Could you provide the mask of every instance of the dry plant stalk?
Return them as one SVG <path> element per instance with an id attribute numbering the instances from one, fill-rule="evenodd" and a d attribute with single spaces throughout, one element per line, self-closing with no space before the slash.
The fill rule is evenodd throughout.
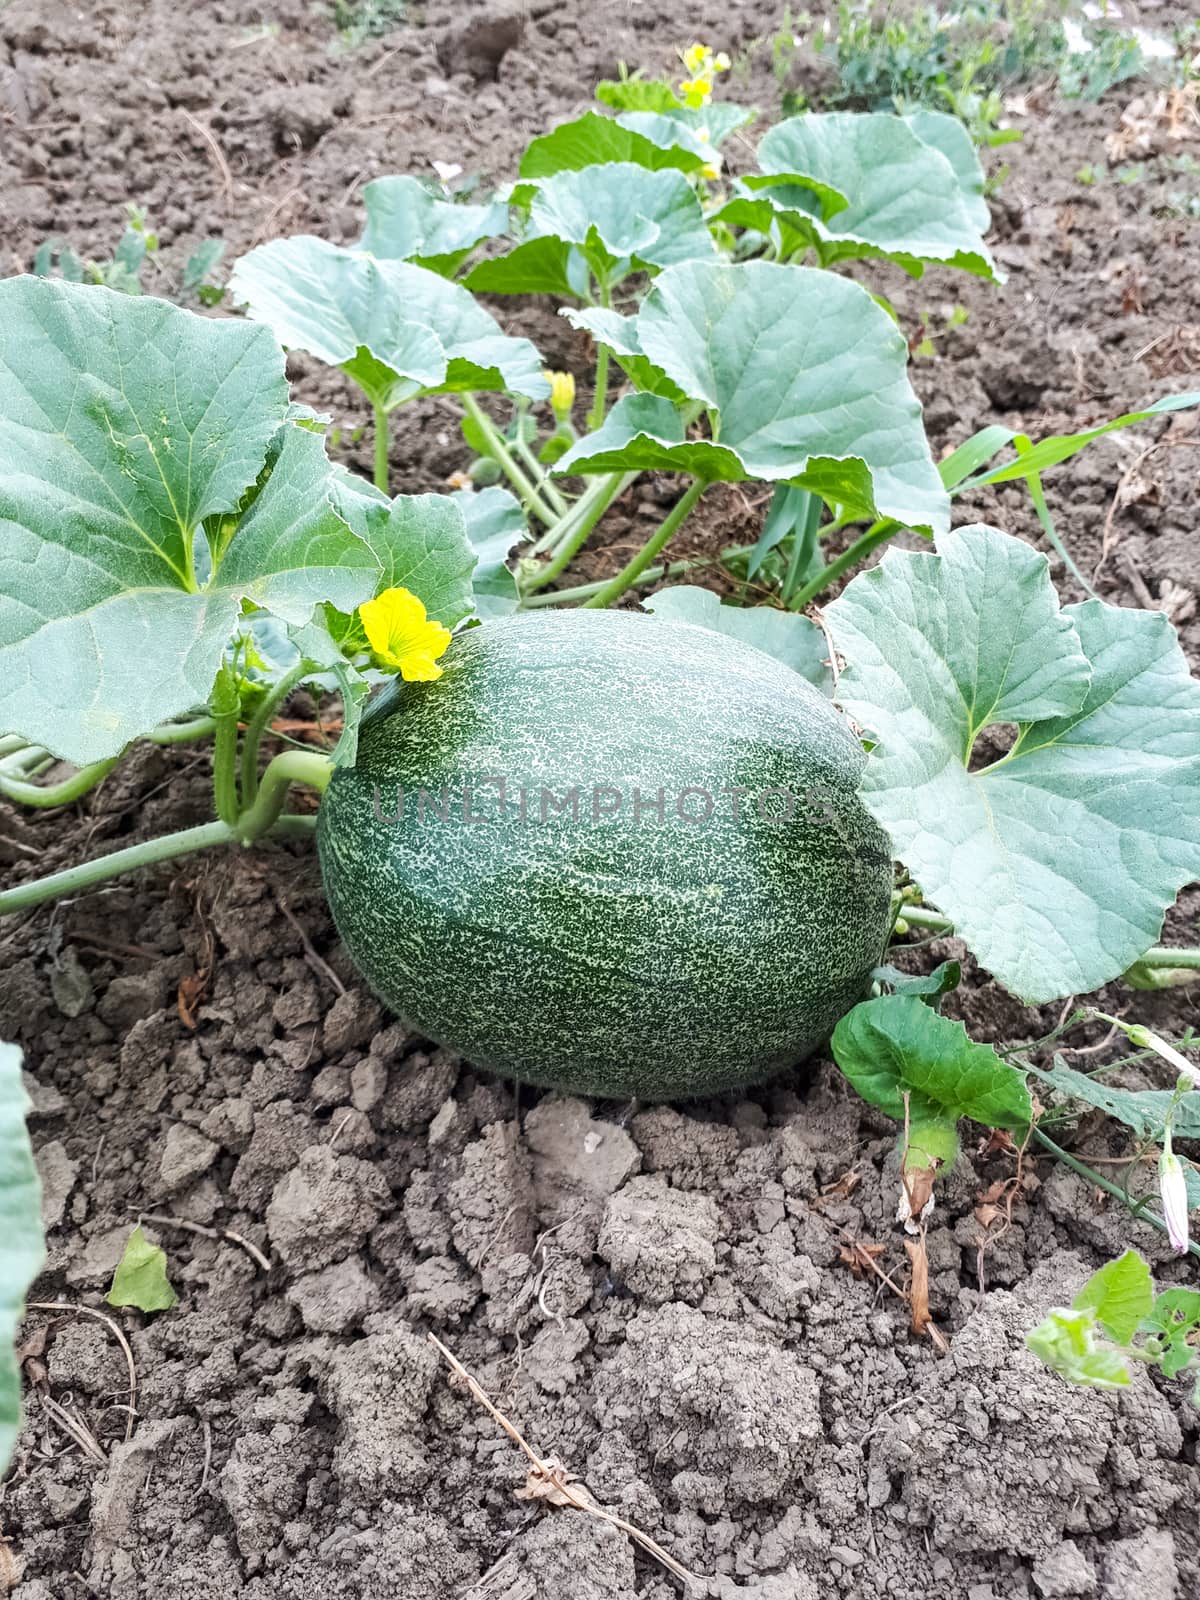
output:
<path id="1" fill-rule="evenodd" d="M 27 1302 L 27 1310 L 91 1317 L 105 1325 L 115 1338 L 125 1357 L 129 1378 L 125 1442 L 128 1443 L 132 1436 L 136 1414 L 137 1386 L 137 1376 L 132 1351 L 119 1325 L 108 1315 L 90 1307 L 62 1302 Z"/>
<path id="2" fill-rule="evenodd" d="M 554 1506 L 570 1506 L 609 1523 L 630 1537 L 687 1587 L 701 1583 L 652 1538 L 624 1519 L 602 1508 L 557 1457 L 541 1458 L 531 1447 L 513 1424 L 495 1405 L 479 1383 L 435 1335 L 428 1333 L 427 1338 L 476 1400 L 526 1456 L 532 1469 L 523 1488 L 517 1491 L 518 1498 L 543 1500 Z"/>

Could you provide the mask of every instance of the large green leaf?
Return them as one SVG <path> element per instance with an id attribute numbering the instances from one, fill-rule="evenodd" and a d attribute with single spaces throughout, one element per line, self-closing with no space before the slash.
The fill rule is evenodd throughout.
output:
<path id="1" fill-rule="evenodd" d="M 718 439 L 686 439 L 674 406 L 654 395 L 629 396 L 614 409 L 602 430 L 579 441 L 556 465 L 561 473 L 672 467 L 711 479 L 791 481 L 862 517 L 889 516 L 915 528 L 937 531 L 948 523 L 948 500 L 925 440 L 919 405 L 908 381 L 906 344 L 893 322 L 862 287 L 828 272 L 759 262 L 742 264 L 686 262 L 662 272 L 633 319 L 602 312 L 574 313 L 570 319 L 627 356 L 642 358 L 687 396 L 709 410 Z"/>
<path id="2" fill-rule="evenodd" d="M 848 660 L 839 695 L 847 711 L 877 740 L 863 785 L 864 800 L 891 836 L 897 854 L 985 966 L 1023 1000 L 1040 1002 L 1092 990 L 1122 973 L 1153 943 L 1176 892 L 1200 873 L 1200 685 L 1190 678 L 1173 629 L 1163 614 L 1119 609 L 1094 600 L 1059 611 L 1044 556 L 993 528 L 972 525 L 939 538 L 937 556 L 889 551 L 878 567 L 857 577 L 825 613 L 838 649 Z M 993 724 L 1016 724 L 1019 734 L 1009 753 L 979 771 L 968 770 L 976 736 Z"/>
<path id="3" fill-rule="evenodd" d="M 1200 1092 L 1189 1092 L 1177 1098 L 1172 1090 L 1128 1090 L 1108 1082 L 1098 1075 L 1081 1073 L 1069 1067 L 1061 1056 L 1055 1056 L 1055 1070 L 1051 1073 L 1027 1064 L 1024 1069 L 1032 1073 L 1049 1089 L 1101 1111 L 1128 1127 L 1139 1138 L 1160 1140 L 1169 1114 L 1175 1135 L 1182 1138 L 1200 1138 Z"/>
<path id="4" fill-rule="evenodd" d="M 527 339 L 508 337 L 465 288 L 410 262 L 383 260 L 309 236 L 297 236 L 260 246 L 238 261 L 230 280 L 232 298 L 245 304 L 252 319 L 266 323 L 282 345 L 303 350 L 346 371 L 378 406 L 388 409 L 420 393 L 506 389 L 531 399 L 543 399 L 550 393 L 538 352 Z"/>
<path id="5" fill-rule="evenodd" d="M 589 111 L 579 118 L 561 125 L 530 143 L 521 160 L 518 174 L 523 179 L 544 178 L 558 172 L 575 170 L 608 162 L 632 162 L 651 169 L 673 167 L 686 172 L 696 172 L 704 166 L 706 157 L 696 147 L 686 148 L 681 144 L 661 145 L 617 120 Z"/>
<path id="6" fill-rule="evenodd" d="M 1137 1252 L 1131 1249 L 1094 1272 L 1072 1303 L 1075 1310 L 1093 1309 L 1098 1321 L 1113 1340 L 1122 1345 L 1128 1344 L 1144 1319 L 1150 1315 L 1155 1299 L 1149 1266 Z"/>
<path id="7" fill-rule="evenodd" d="M 462 489 L 450 497 L 459 506 L 464 519 L 467 537 L 477 558 L 473 581 L 475 607 L 480 618 L 486 620 L 510 614 L 517 609 L 519 597 L 515 577 L 506 564 L 510 554 L 528 535 L 528 523 L 520 504 L 512 494 L 498 486 L 480 490 Z"/>
<path id="8" fill-rule="evenodd" d="M 452 274 L 478 242 L 505 232 L 509 208 L 499 201 L 486 204 L 455 203 L 415 177 L 397 174 L 376 179 L 364 185 L 363 194 L 368 221 L 358 247 L 380 258 L 414 261 L 446 275 Z"/>
<path id="9" fill-rule="evenodd" d="M 26 1292 L 44 1262 L 40 1206 L 40 1186 L 25 1125 L 27 1099 L 21 1080 L 21 1051 L 14 1045 L 0 1042 L 0 1474 L 7 1468 L 21 1423 L 21 1382 L 14 1351 L 15 1333 L 23 1315 Z"/>
<path id="10" fill-rule="evenodd" d="M 934 1110 L 954 1119 L 965 1116 L 988 1127 L 1027 1128 L 1033 1107 L 1022 1073 L 1005 1063 L 992 1047 L 972 1042 L 962 1024 L 940 1015 L 915 994 L 892 994 L 860 1003 L 839 1021 L 830 1042 L 837 1065 L 863 1098 L 897 1120 L 904 1120 L 906 1091 L 909 1097 L 909 1115 L 915 1120 L 924 1120 Z"/>
<path id="11" fill-rule="evenodd" d="M 488 258 L 476 264 L 463 280 L 470 290 L 496 294 L 553 294 L 564 298 L 587 299 L 589 292 L 589 278 L 586 263 L 580 251 L 558 237 L 543 236 L 524 239 L 505 255 Z"/>
<path id="12" fill-rule="evenodd" d="M 945 263 L 990 278 L 998 276 L 981 234 L 980 196 L 972 176 L 967 190 L 943 149 L 923 140 L 904 118 L 880 113 L 806 113 L 773 126 L 759 143 L 758 158 L 761 173 L 744 179 L 747 188 L 767 201 L 789 226 L 816 246 L 822 261 L 884 256 L 919 277 L 928 263 Z M 730 211 L 727 220 L 751 223 L 754 219 L 744 205 Z"/>
<path id="13" fill-rule="evenodd" d="M 530 223 L 536 234 L 552 236 L 579 246 L 591 265 L 608 273 L 625 257 L 640 266 L 662 268 L 681 261 L 714 255 L 715 248 L 694 189 L 682 172 L 672 169 L 652 171 L 634 163 L 616 162 L 553 175 L 540 183 L 530 205 Z"/>
<path id="14" fill-rule="evenodd" d="M 822 631 L 804 615 L 766 606 L 743 607 L 721 603 L 717 594 L 699 587 L 680 585 L 661 589 L 643 602 L 647 610 L 661 620 L 685 623 L 734 637 L 785 663 L 825 693 L 832 693 L 832 679 L 827 662 L 828 648 Z"/>
<path id="15" fill-rule="evenodd" d="M 715 246 L 693 187 L 682 173 L 671 168 L 654 171 L 630 162 L 615 162 L 555 174 L 530 187 L 527 238 L 506 256 L 480 263 L 469 276 L 469 287 L 503 293 L 547 292 L 589 298 L 588 274 L 580 274 L 574 258 L 580 257 L 593 274 L 610 288 L 634 270 L 655 270 L 684 260 L 714 256 Z"/>
<path id="16" fill-rule="evenodd" d="M 302 620 L 323 599 L 350 609 L 373 589 L 377 563 L 328 503 L 329 470 L 321 436 L 285 419 L 289 412 L 282 353 L 264 328 L 198 317 L 161 301 L 37 278 L 9 278 L 0 286 L 0 724 L 79 764 L 115 756 L 132 738 L 208 699 L 223 649 L 246 598 L 290 620 Z"/>
<path id="17" fill-rule="evenodd" d="M 695 109 L 680 105 L 626 110 L 618 115 L 617 120 L 622 126 L 642 135 L 663 148 L 680 145 L 709 159 L 712 148 L 720 145 L 734 132 L 754 121 L 759 114 L 756 108 L 740 106 L 727 102 L 711 102 L 705 106 Z"/>
<path id="18" fill-rule="evenodd" d="M 477 557 L 467 537 L 462 509 L 455 497 L 435 494 L 399 495 L 390 500 L 364 491 L 372 487 L 339 480 L 334 504 L 375 556 L 380 570 L 374 593 L 401 586 L 421 599 L 429 616 L 451 629 L 474 611 L 472 579 Z"/>
<path id="19" fill-rule="evenodd" d="M 978 233 L 984 236 L 991 225 L 991 215 L 985 196 L 985 177 L 975 145 L 965 125 L 956 116 L 923 107 L 904 113 L 903 120 L 923 143 L 939 151 L 949 163 L 955 174 L 966 211 Z"/>

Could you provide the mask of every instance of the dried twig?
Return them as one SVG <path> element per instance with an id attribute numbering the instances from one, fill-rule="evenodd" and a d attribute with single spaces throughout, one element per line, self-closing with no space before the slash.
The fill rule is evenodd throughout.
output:
<path id="1" fill-rule="evenodd" d="M 339 995 L 343 995 L 347 992 L 344 984 L 333 970 L 316 951 L 307 933 L 278 890 L 273 890 L 273 896 L 279 910 L 300 938 L 307 960 L 334 988 Z"/>
<path id="2" fill-rule="evenodd" d="M 223 194 L 227 202 L 232 199 L 234 183 L 232 172 L 218 142 L 210 129 L 184 108 L 180 107 L 180 114 L 203 140 L 210 152 L 222 180 Z"/>
<path id="3" fill-rule="evenodd" d="M 90 1307 L 62 1302 L 31 1302 L 27 1303 L 27 1310 L 87 1316 L 103 1323 L 113 1335 L 122 1350 L 125 1357 L 129 1378 L 128 1401 L 128 1413 L 126 1423 L 125 1442 L 128 1443 L 132 1436 L 136 1413 L 137 1387 L 137 1375 L 132 1351 L 119 1325 L 108 1315 Z"/>
<path id="4" fill-rule="evenodd" d="M 65 1432 L 93 1462 L 101 1466 L 108 1465 L 108 1458 L 96 1438 L 81 1420 L 75 1417 L 49 1395 L 44 1393 L 39 1396 L 40 1404 L 46 1416 Z"/>
<path id="5" fill-rule="evenodd" d="M 552 1498 L 553 1503 L 569 1505 L 609 1523 L 634 1540 L 686 1586 L 700 1582 L 654 1540 L 632 1524 L 599 1506 L 584 1492 L 571 1483 L 564 1467 L 553 1458 L 543 1459 L 536 1453 L 506 1416 L 500 1412 L 478 1382 L 435 1335 L 428 1333 L 427 1337 L 463 1384 L 531 1463 L 539 1491 L 530 1494 L 530 1498 Z"/>
<path id="6" fill-rule="evenodd" d="M 245 1250 L 263 1271 L 269 1273 L 271 1269 L 271 1263 L 268 1257 L 251 1241 L 233 1230 L 211 1228 L 173 1216 L 142 1213 L 138 1213 L 139 1221 L 184 1230 L 209 1239 L 229 1242 Z"/>

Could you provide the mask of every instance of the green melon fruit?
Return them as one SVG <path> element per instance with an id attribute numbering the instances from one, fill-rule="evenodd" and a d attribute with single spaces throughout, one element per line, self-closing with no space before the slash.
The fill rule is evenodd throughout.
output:
<path id="1" fill-rule="evenodd" d="M 336 772 L 320 806 L 317 838 L 326 891 L 341 938 L 374 991 L 424 1035 L 503 1075 L 598 1096 L 662 1099 L 699 1095 L 753 1082 L 807 1055 L 862 993 L 887 939 L 892 871 L 887 841 L 856 793 L 865 756 L 841 715 L 798 673 L 751 647 L 704 629 L 627 612 L 586 611 L 510 618 L 468 631 L 452 641 L 438 682 L 390 685 L 364 719 L 356 766 Z"/>

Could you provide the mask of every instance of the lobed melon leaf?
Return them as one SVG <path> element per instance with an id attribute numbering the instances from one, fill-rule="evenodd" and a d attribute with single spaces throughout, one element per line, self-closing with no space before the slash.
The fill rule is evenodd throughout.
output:
<path id="1" fill-rule="evenodd" d="M 603 311 L 571 313 L 568 320 L 591 331 L 626 360 L 635 359 L 710 413 L 711 437 L 687 438 L 683 417 L 664 396 L 638 393 L 617 403 L 601 429 L 578 442 L 556 465 L 556 472 L 674 469 L 708 479 L 786 481 L 806 488 L 862 518 L 891 517 L 915 528 L 934 532 L 948 525 L 948 498 L 932 460 L 908 376 L 906 343 L 893 322 L 862 287 L 828 272 L 759 262 L 742 264 L 686 262 L 662 272 L 634 318 Z"/>
<path id="2" fill-rule="evenodd" d="M 0 1042 L 0 1473 L 6 1469 L 21 1425 L 21 1379 L 13 1349 L 16 1332 L 24 1313 L 25 1293 L 43 1265 L 44 1255 L 40 1209 L 40 1186 L 25 1124 L 27 1098 L 21 1079 L 21 1051 L 14 1045 Z"/>
<path id="3" fill-rule="evenodd" d="M 789 247 L 812 245 L 825 266 L 839 260 L 880 257 L 892 260 L 917 277 L 928 264 L 944 264 L 999 281 L 1000 276 L 982 237 L 989 221 L 982 195 L 982 177 L 964 130 L 960 138 L 945 125 L 955 121 L 932 112 L 911 119 L 882 113 L 805 113 L 773 126 L 759 144 L 758 159 L 761 172 L 743 178 L 739 194 L 717 213 L 717 219 L 767 232 L 777 223 L 789 230 Z"/>
<path id="4" fill-rule="evenodd" d="M 418 178 L 407 175 L 391 175 L 372 180 L 362 188 L 368 223 L 357 247 L 379 258 L 412 261 L 447 277 L 452 276 L 475 245 L 506 230 L 508 209 L 501 201 L 484 204 L 457 203 Z"/>
<path id="5" fill-rule="evenodd" d="M 689 624 L 737 638 L 788 665 L 826 694 L 832 694 L 832 681 L 827 662 L 828 648 L 821 630 L 806 616 L 767 606 L 742 607 L 723 603 L 715 593 L 695 586 L 677 585 L 658 591 L 644 602 L 646 610 L 661 620 Z"/>
<path id="6" fill-rule="evenodd" d="M 103 288 L 18 276 L 0 284 L 0 725 L 80 764 L 116 756 L 131 739 L 207 700 L 225 644 L 247 600 L 299 624 L 321 600 L 352 610 L 375 586 L 376 560 L 332 508 L 323 439 L 289 418 L 282 353 L 266 329 L 196 316 L 159 300 L 123 296 Z"/>
<path id="7" fill-rule="evenodd" d="M 279 342 L 341 368 L 385 411 L 419 394 L 475 390 L 507 390 L 537 401 L 550 394 L 539 355 L 530 341 L 506 335 L 466 288 L 410 262 L 383 260 L 309 236 L 297 236 L 260 246 L 239 260 L 229 281 L 232 298 L 246 305 L 250 318 L 268 325 Z"/>
<path id="8" fill-rule="evenodd" d="M 930 900 L 944 910 L 980 961 L 1010 990 L 1032 1003 L 1090 991 L 1122 974 L 1157 939 L 1165 911 L 1183 885 L 1200 875 L 1200 685 L 1192 677 L 1167 617 L 1091 601 L 1059 609 L 1044 556 L 993 528 L 971 525 L 939 538 L 936 556 L 889 550 L 878 567 L 855 578 L 825 613 L 837 648 L 849 661 L 838 694 L 848 713 L 877 740 L 864 782 L 863 797 Z M 1008 752 L 976 772 L 970 765 L 978 734 L 997 724 L 1017 725 L 1016 740 Z"/>

